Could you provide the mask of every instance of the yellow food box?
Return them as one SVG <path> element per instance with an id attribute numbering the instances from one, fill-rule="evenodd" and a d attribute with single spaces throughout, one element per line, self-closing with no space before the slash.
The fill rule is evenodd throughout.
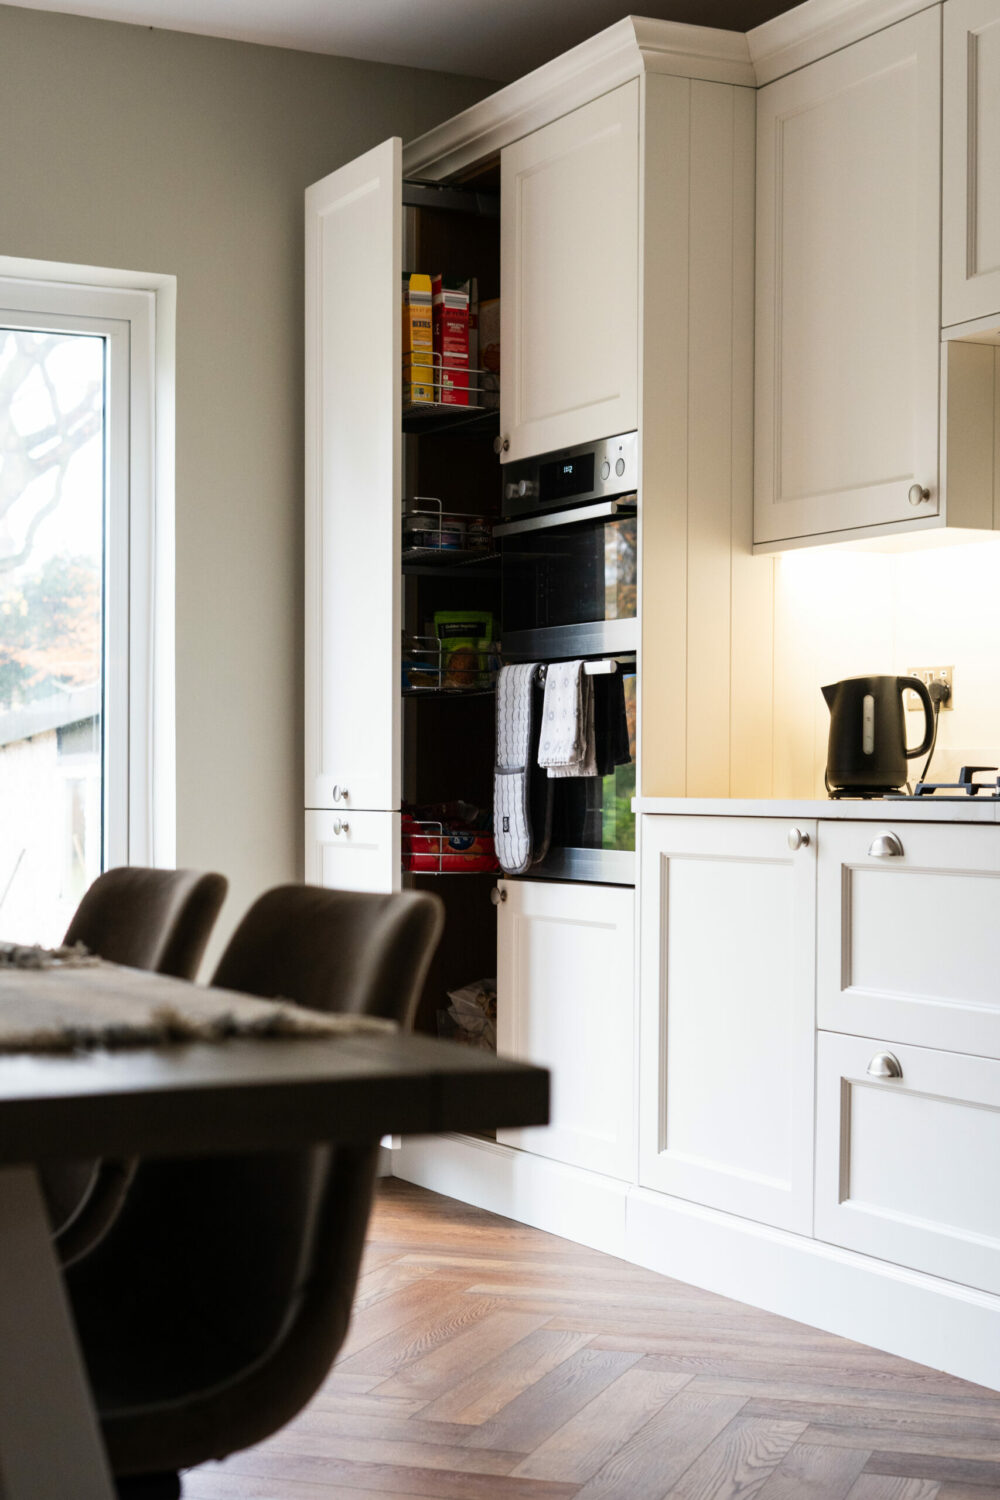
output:
<path id="1" fill-rule="evenodd" d="M 402 337 L 404 400 L 412 404 L 425 404 L 435 401 L 433 353 L 432 285 L 430 275 L 404 272 L 402 294 Z"/>

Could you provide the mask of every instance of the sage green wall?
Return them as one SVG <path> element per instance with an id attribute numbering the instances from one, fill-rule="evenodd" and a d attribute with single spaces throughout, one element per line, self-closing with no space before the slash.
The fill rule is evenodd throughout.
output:
<path id="1" fill-rule="evenodd" d="M 392 134 L 411 138 L 496 88 L 484 81 L 0 5 L 0 254 L 177 275 L 177 863 L 227 873 L 232 888 L 215 947 L 254 896 L 273 883 L 302 877 L 302 418 L 303 188 Z"/>

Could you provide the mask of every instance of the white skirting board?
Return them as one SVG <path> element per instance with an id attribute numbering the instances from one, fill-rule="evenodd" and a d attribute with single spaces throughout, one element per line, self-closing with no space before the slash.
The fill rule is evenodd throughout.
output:
<path id="1" fill-rule="evenodd" d="M 393 1155 L 393 1172 L 399 1178 L 602 1251 L 691 1284 L 1000 1391 L 1000 1298 L 827 1244 L 592 1174 L 490 1142 L 457 1135 L 407 1139 Z"/>

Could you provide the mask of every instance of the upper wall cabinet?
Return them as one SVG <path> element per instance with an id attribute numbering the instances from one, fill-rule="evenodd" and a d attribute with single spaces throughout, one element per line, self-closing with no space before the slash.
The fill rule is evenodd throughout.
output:
<path id="1" fill-rule="evenodd" d="M 400 312 L 402 189 L 400 140 L 393 138 L 310 187 L 306 196 L 305 804 L 307 808 L 390 810 L 399 806 L 399 571 L 401 471 Z"/>
<path id="2" fill-rule="evenodd" d="M 501 154 L 502 373 L 501 424 L 505 462 L 634 429 L 638 426 L 638 356 L 639 82 L 634 80 L 515 142 Z"/>
<path id="3" fill-rule="evenodd" d="M 944 10 L 943 129 L 943 246 L 942 321 L 946 326 L 991 317 L 1000 322 L 1000 0 L 947 0 Z"/>
<path id="4" fill-rule="evenodd" d="M 940 12 L 934 6 L 760 89 L 758 103 L 755 543 L 774 546 L 938 515 L 939 348 Z"/>

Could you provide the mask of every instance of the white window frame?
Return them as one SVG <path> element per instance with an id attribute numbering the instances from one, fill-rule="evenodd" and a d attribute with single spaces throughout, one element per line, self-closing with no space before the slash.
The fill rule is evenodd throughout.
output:
<path id="1" fill-rule="evenodd" d="M 0 258 L 0 324 L 55 332 L 99 334 L 106 339 L 107 540 L 105 549 L 104 734 L 104 868 L 125 864 L 174 866 L 176 855 L 174 714 L 173 378 L 174 280 Z"/>

